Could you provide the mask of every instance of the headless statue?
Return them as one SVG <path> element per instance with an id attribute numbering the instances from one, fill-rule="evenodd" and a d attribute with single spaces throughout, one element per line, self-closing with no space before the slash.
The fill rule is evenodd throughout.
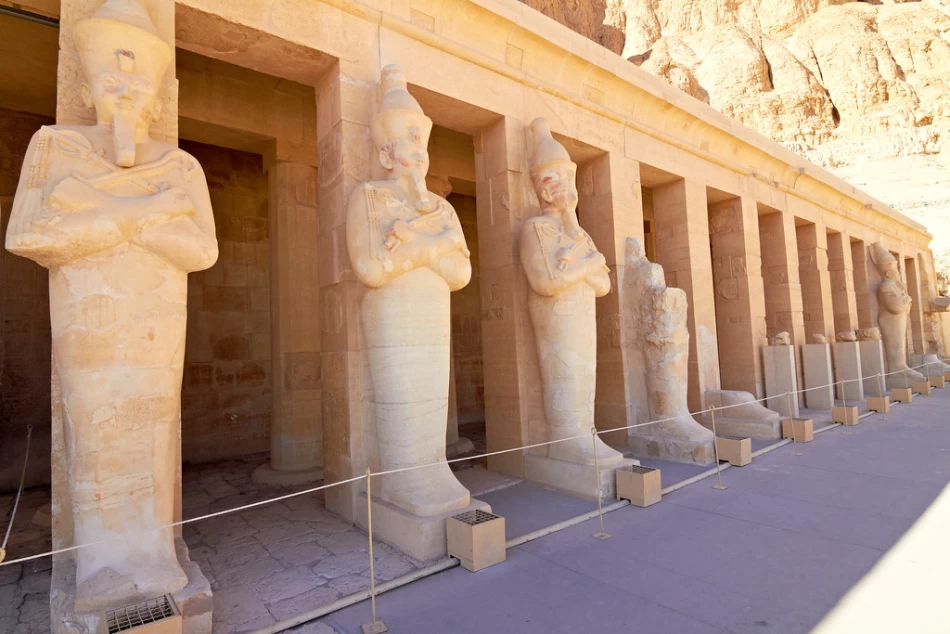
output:
<path id="1" fill-rule="evenodd" d="M 604 256 L 598 251 L 589 235 L 579 226 L 575 210 L 579 198 L 575 183 L 576 168 L 565 149 L 552 137 L 547 122 L 540 118 L 532 122 L 529 131 L 531 177 L 543 213 L 524 222 L 520 240 L 521 261 L 530 286 L 528 305 L 536 340 L 544 397 L 544 406 L 550 441 L 583 436 L 548 446 L 548 457 L 579 464 L 594 464 L 594 452 L 589 435 L 594 425 L 594 407 L 596 380 L 596 339 L 595 298 L 605 296 L 610 290 L 610 281 Z M 606 466 L 622 461 L 622 454 L 606 445 L 597 437 L 599 463 Z"/>
<path id="2" fill-rule="evenodd" d="M 62 399 L 68 500 L 54 499 L 54 508 L 68 502 L 74 544 L 109 541 L 76 550 L 76 609 L 90 610 L 176 591 L 187 581 L 176 555 L 172 529 L 155 532 L 153 528 L 173 522 L 180 427 L 180 404 L 186 323 L 187 273 L 209 268 L 218 258 L 212 213 L 204 172 L 194 158 L 173 146 L 148 138 L 150 122 L 158 117 L 157 96 L 172 50 L 158 37 L 147 13 L 137 1 L 108 0 L 93 16 L 76 24 L 75 39 L 89 84 L 82 89 L 87 106 L 96 108 L 96 126 L 44 126 L 34 135 L 26 155 L 7 233 L 6 248 L 49 269 L 54 384 L 58 382 Z"/>
<path id="3" fill-rule="evenodd" d="M 376 429 L 381 470 L 388 470 L 441 462 L 436 466 L 383 476 L 380 495 L 383 500 L 419 516 L 439 515 L 470 505 L 470 493 L 455 477 L 445 461 L 451 331 L 450 316 L 450 293 L 467 285 L 473 272 L 458 216 L 446 200 L 427 191 L 425 181 L 429 162 L 427 146 L 432 123 L 406 88 L 406 80 L 399 66 L 384 67 L 378 93 L 378 109 L 370 128 L 387 180 L 363 183 L 354 190 L 348 201 L 346 233 L 349 257 L 359 280 L 367 287 L 362 303 L 362 322 L 376 402 Z"/>

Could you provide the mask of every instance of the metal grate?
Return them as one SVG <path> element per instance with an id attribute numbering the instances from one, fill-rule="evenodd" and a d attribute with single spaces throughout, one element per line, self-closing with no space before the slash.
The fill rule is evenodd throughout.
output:
<path id="1" fill-rule="evenodd" d="M 637 465 L 630 465 L 621 469 L 627 471 L 637 474 L 645 474 L 651 472 L 656 471 L 656 469 L 648 467 Z"/>
<path id="2" fill-rule="evenodd" d="M 749 438 L 747 437 L 736 436 L 728 435 L 720 435 L 716 438 L 728 440 L 739 441 L 747 440 Z"/>
<path id="3" fill-rule="evenodd" d="M 472 526 L 488 522 L 499 518 L 501 517 L 482 510 L 472 510 L 453 516 L 453 519 Z"/>
<path id="4" fill-rule="evenodd" d="M 114 634 L 159 621 L 174 615 L 175 613 L 167 595 L 158 598 L 108 611 L 106 615 L 109 634 Z"/>

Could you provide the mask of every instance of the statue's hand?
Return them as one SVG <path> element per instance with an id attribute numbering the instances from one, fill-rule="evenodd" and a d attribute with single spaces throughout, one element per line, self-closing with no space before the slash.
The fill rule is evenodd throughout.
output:
<path id="1" fill-rule="evenodd" d="M 189 195 L 180 187 L 172 187 L 148 197 L 143 205 L 135 206 L 130 210 L 135 223 L 135 233 L 142 233 L 155 226 L 166 223 L 181 217 L 192 215 L 194 211 L 194 204 Z"/>
<path id="2" fill-rule="evenodd" d="M 556 256 L 556 260 L 558 265 L 558 270 L 562 272 L 566 271 L 569 266 L 574 263 L 575 257 L 570 246 L 559 250 Z"/>
<path id="3" fill-rule="evenodd" d="M 58 182 L 49 195 L 47 201 L 50 208 L 58 211 L 73 212 L 104 206 L 111 197 L 85 181 L 70 176 Z"/>

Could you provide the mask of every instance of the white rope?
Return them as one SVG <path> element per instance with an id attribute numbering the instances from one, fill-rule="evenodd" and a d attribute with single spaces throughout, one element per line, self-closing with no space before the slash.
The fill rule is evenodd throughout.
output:
<path id="1" fill-rule="evenodd" d="M 271 498 L 257 502 L 172 523 L 146 530 L 139 533 L 156 532 L 232 513 L 239 512 L 267 504 L 359 481 L 367 477 L 364 473 L 355 477 Z M 471 460 L 477 460 L 518 451 L 522 451 L 590 437 L 588 432 L 574 436 L 469 456 L 372 473 L 372 477 L 389 475 Z M 1 567 L 44 557 L 73 551 L 83 548 L 131 537 L 127 534 L 97 541 L 81 544 L 8 561 L 0 562 Z M 712 409 L 708 408 L 696 412 L 604 430 L 597 430 L 596 435 L 645 427 L 675 420 L 685 415 L 690 417 L 707 413 Z M 845 382 L 863 381 L 865 377 L 857 379 L 847 379 L 823 386 L 797 390 L 790 393 L 797 394 L 827 387 L 832 387 Z M 720 411 L 753 403 L 761 403 L 777 396 L 767 397 L 715 408 Z M 904 373 L 904 369 L 885 374 L 879 374 L 874 376 L 887 376 Z M 926 363 L 908 369 L 915 370 L 932 364 Z"/>

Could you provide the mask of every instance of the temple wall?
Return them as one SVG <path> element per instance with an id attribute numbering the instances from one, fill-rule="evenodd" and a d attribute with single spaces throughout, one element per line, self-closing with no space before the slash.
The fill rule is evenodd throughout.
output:
<path id="1" fill-rule="evenodd" d="M 189 275 L 188 320 L 182 399 L 182 452 L 184 462 L 202 462 L 268 450 L 270 443 L 271 389 L 271 337 L 269 244 L 268 237 L 268 182 L 258 155 L 183 140 L 179 145 L 198 159 L 206 174 L 214 213 L 220 256 L 211 269 Z"/>

